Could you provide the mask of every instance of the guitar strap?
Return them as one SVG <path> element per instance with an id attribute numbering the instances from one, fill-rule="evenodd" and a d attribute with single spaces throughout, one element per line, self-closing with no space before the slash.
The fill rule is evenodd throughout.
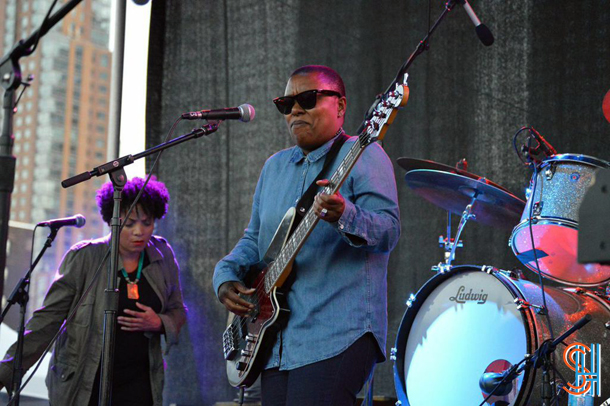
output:
<path id="1" fill-rule="evenodd" d="M 323 167 L 317 176 L 313 181 L 297 203 L 296 208 L 297 215 L 294 221 L 293 226 L 291 231 L 294 231 L 304 216 L 312 205 L 318 189 L 317 181 L 323 179 L 326 173 L 334 161 L 341 147 L 349 137 L 345 133 L 341 127 L 339 135 L 333 143 L 332 147 L 326 155 Z"/>
<path id="2" fill-rule="evenodd" d="M 313 203 L 318 189 L 317 181 L 323 179 L 338 154 L 341 147 L 349 137 L 345 133 L 341 127 L 338 136 L 331 147 L 325 158 L 325 161 L 322 169 L 299 200 L 296 206 L 296 214 L 290 232 L 291 235 L 296 229 Z M 294 282 L 296 273 L 292 271 L 288 276 L 281 289 L 282 292 L 288 292 Z M 279 333 L 280 341 L 281 339 L 281 329 Z"/>

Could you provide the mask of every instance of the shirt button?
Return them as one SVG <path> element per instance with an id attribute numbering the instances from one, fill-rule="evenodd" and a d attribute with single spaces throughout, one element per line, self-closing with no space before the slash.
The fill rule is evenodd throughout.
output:
<path id="1" fill-rule="evenodd" d="M 342 225 L 339 225 L 339 229 L 343 230 L 344 229 L 344 225 L 340 224 Z"/>

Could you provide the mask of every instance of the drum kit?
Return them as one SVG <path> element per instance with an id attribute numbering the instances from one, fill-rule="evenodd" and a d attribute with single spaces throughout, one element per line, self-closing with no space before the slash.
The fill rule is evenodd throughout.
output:
<path id="1" fill-rule="evenodd" d="M 463 162 L 453 167 L 431 161 L 400 157 L 397 162 L 406 172 L 406 184 L 420 196 L 448 212 L 447 237 L 439 240 L 445 251 L 445 260 L 432 268 L 438 272 L 414 295 L 410 295 L 394 346 L 391 351 L 398 405 L 406 406 L 547 405 L 573 405 L 574 399 L 563 389 L 568 382 L 574 384 L 576 374 L 563 360 L 564 345 L 601 343 L 602 351 L 610 331 L 610 302 L 606 288 L 610 280 L 610 265 L 582 264 L 577 262 L 578 209 L 597 169 L 610 167 L 610 163 L 586 155 L 554 153 L 535 163 L 525 202 L 500 186 L 483 177 L 469 173 Z M 490 266 L 454 265 L 456 247 L 461 246 L 460 235 L 469 220 L 494 227 L 513 228 L 509 244 L 517 258 L 529 269 L 539 274 L 539 283 L 529 282 L 519 270 L 506 271 Z M 591 323 L 573 332 L 560 343 L 553 355 L 548 344 L 575 325 L 581 326 L 584 315 L 590 315 Z M 461 216 L 455 238 L 451 238 L 451 214 Z M 602 379 L 610 379 L 610 363 L 602 363 L 598 372 Z M 602 396 L 587 404 L 601 404 L 609 395 L 602 382 Z M 566 286 L 545 286 L 541 276 Z"/>

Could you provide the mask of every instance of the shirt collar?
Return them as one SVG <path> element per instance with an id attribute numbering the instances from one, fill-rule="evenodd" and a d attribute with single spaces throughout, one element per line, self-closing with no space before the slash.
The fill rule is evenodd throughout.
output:
<path id="1" fill-rule="evenodd" d="M 333 143 L 338 137 L 344 133 L 343 128 L 340 128 L 334 137 L 313 151 L 306 155 L 303 152 L 298 146 L 294 146 L 292 154 L 290 160 L 291 163 L 297 163 L 306 158 L 310 162 L 315 162 L 326 155 L 331 148 Z"/>

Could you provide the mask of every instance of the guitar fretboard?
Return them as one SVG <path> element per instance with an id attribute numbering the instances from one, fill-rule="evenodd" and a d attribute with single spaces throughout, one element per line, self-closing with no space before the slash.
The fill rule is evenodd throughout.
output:
<path id="1" fill-rule="evenodd" d="M 286 243 L 283 247 L 275 260 L 268 270 L 265 276 L 265 289 L 267 293 L 274 287 L 288 266 L 293 260 L 306 240 L 313 230 L 319 220 L 318 216 L 315 213 L 312 205 Z M 324 194 L 333 194 L 337 192 L 349 174 L 351 170 L 364 150 L 370 143 L 370 137 L 367 133 L 363 133 L 353 145 L 333 174 L 330 180 L 330 184 L 324 188 Z"/>

